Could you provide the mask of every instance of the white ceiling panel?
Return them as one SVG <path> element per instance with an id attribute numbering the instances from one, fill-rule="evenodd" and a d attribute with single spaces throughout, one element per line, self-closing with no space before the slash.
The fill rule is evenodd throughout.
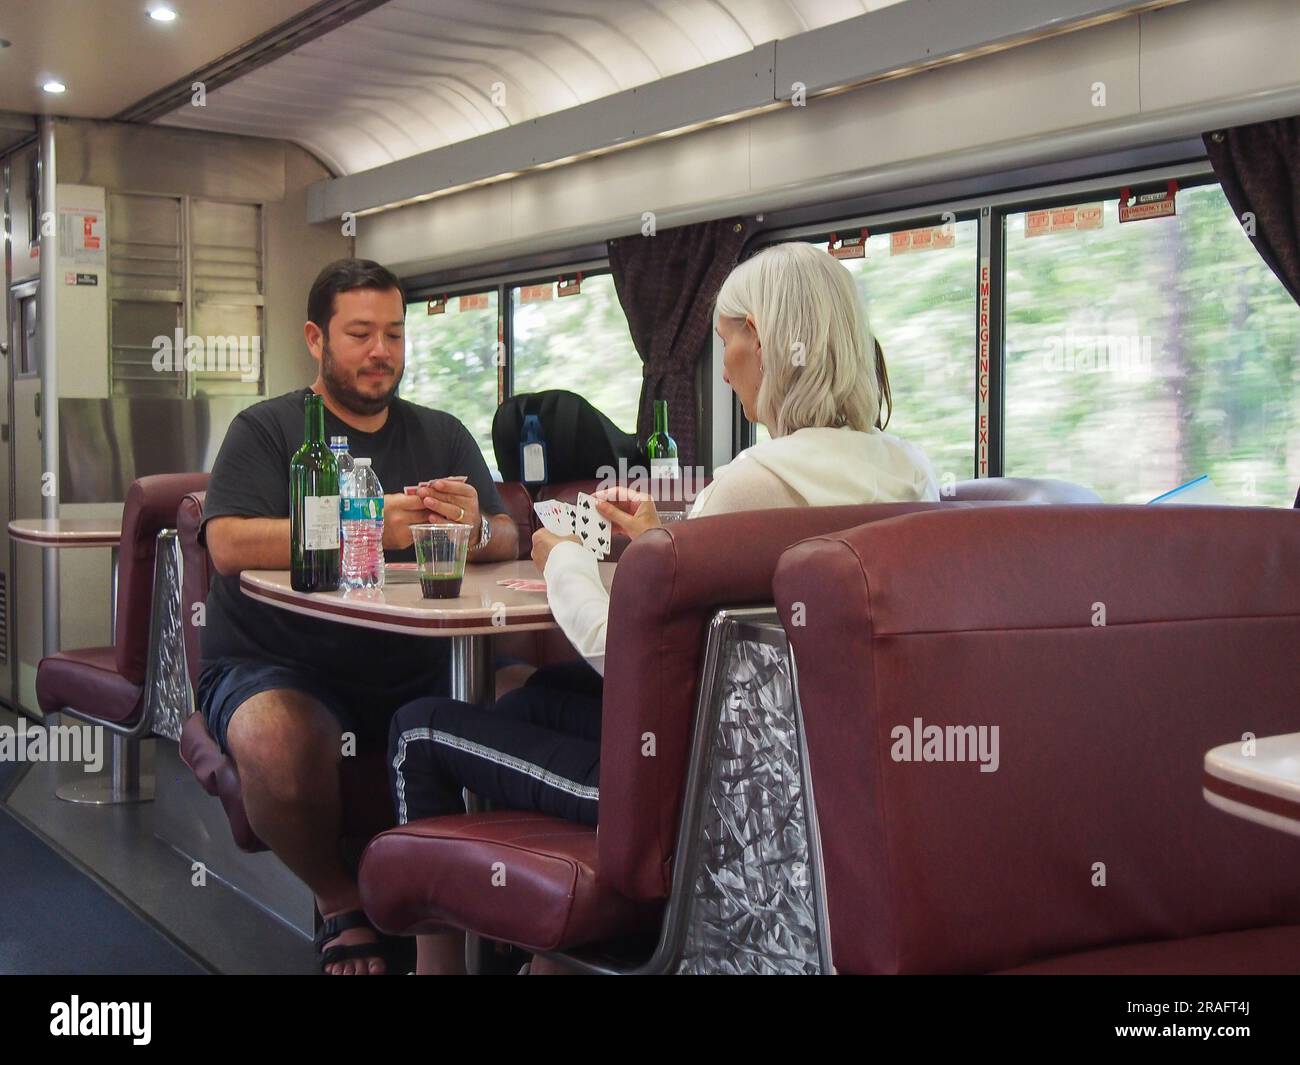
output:
<path id="1" fill-rule="evenodd" d="M 356 173 L 565 109 L 743 53 L 760 44 L 845 20 L 904 0 L 391 0 L 387 3 L 208 94 L 206 107 L 183 107 L 157 121 L 191 128 L 288 139 L 306 145 L 340 174 Z"/>

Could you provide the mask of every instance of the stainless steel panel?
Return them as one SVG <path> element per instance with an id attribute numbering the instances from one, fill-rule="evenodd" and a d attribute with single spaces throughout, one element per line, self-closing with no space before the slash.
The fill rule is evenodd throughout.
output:
<path id="1" fill-rule="evenodd" d="M 690 898 L 684 918 L 685 936 L 678 973 L 762 973 L 813 974 L 825 971 L 819 919 L 818 860 L 811 843 L 803 755 L 788 644 L 779 624 L 733 623 L 723 646 L 713 708 L 716 718 L 710 733 L 696 837 L 690 841 L 692 866 L 688 871 Z"/>
<path id="2" fill-rule="evenodd" d="M 256 202 L 283 199 L 285 192 L 285 146 L 276 141 L 118 123 L 60 120 L 57 126 L 60 182 L 103 186 L 109 189 L 175 195 L 190 195 Z"/>
<path id="3" fill-rule="evenodd" d="M 230 423 L 239 411 L 259 400 L 256 396 L 201 397 L 191 400 L 137 397 L 102 399 L 59 399 L 60 447 L 60 496 L 63 503 L 121 502 L 133 480 L 150 474 L 209 471 Z"/>

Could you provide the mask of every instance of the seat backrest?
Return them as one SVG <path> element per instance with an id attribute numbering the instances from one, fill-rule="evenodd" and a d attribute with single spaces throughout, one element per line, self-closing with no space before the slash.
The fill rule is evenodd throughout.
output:
<path id="1" fill-rule="evenodd" d="M 184 496 L 179 505 L 177 515 L 177 527 L 183 563 L 182 602 L 182 618 L 185 635 L 185 652 L 191 685 L 197 688 L 201 657 L 199 628 L 194 622 L 194 605 L 206 602 L 213 573 L 213 569 L 207 549 L 198 539 L 203 524 L 205 491 L 195 491 Z"/>
<path id="2" fill-rule="evenodd" d="M 1295 732 L 1300 690 L 1300 523 L 1293 511 L 1210 507 L 989 506 L 910 514 L 806 541 L 784 552 L 772 585 L 795 658 L 824 864 L 833 960 L 839 971 L 865 973 L 987 971 L 1106 945 L 1300 923 L 1300 845 L 1214 809 L 1201 796 L 1205 751 L 1244 736 Z"/>
<path id="3" fill-rule="evenodd" d="M 1100 497 L 1090 489 L 1064 480 L 1044 478 L 990 477 L 956 482 L 942 498 L 961 501 L 984 500 L 990 501 L 1071 504 L 1096 504 L 1101 502 Z"/>
<path id="4" fill-rule="evenodd" d="M 546 444 L 548 482 L 557 482 L 598 476 L 602 466 L 617 467 L 621 458 L 634 465 L 645 461 L 634 435 L 621 430 L 605 415 L 583 397 L 567 390 L 548 390 L 535 393 L 518 393 L 499 406 L 493 418 L 492 439 L 498 467 L 505 481 L 520 481 L 519 446 L 525 414 L 536 414 L 541 424 Z"/>
<path id="5" fill-rule="evenodd" d="M 534 527 L 534 512 L 532 506 L 532 498 L 526 486 L 519 481 L 508 481 L 497 484 L 498 492 L 516 526 L 518 535 L 518 559 L 526 559 L 531 557 L 531 538 Z"/>
<path id="6" fill-rule="evenodd" d="M 709 621 L 720 607 L 772 603 L 771 580 L 779 556 L 788 546 L 811 535 L 918 511 L 989 506 L 994 504 L 946 502 L 749 511 L 676 523 L 638 536 L 623 556 L 613 580 L 606 649 L 601 750 L 599 859 L 601 877 L 622 893 L 637 898 L 659 898 L 668 894 L 698 687 Z"/>
<path id="7" fill-rule="evenodd" d="M 207 473 L 154 474 L 134 481 L 128 491 L 124 505 L 119 553 L 118 596 L 115 642 L 115 663 L 118 672 L 133 684 L 143 684 L 146 676 L 157 537 L 161 530 L 175 527 L 179 502 L 187 493 L 205 488 L 208 481 Z"/>

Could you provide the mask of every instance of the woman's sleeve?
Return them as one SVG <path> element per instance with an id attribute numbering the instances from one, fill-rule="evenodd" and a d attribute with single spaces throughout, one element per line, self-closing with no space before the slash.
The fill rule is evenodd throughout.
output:
<path id="1" fill-rule="evenodd" d="M 609 595 L 602 582 L 596 558 L 592 553 L 577 543 L 563 541 L 554 546 L 547 560 L 543 575 L 547 586 L 547 599 L 556 622 L 575 648 L 590 665 L 603 675 L 606 638 L 609 608 Z"/>

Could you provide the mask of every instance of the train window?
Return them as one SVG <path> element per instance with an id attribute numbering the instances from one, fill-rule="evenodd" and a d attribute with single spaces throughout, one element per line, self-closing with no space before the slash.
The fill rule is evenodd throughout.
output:
<path id="1" fill-rule="evenodd" d="M 865 257 L 842 260 L 855 279 L 868 311 L 870 325 L 884 352 L 895 406 L 886 431 L 923 447 L 941 481 L 947 473 L 957 480 L 973 477 L 975 457 L 974 426 L 977 220 L 964 219 L 945 226 L 868 234 Z M 755 426 L 755 440 L 768 439 L 766 428 Z"/>
<path id="2" fill-rule="evenodd" d="M 407 304 L 405 320 L 405 370 L 398 394 L 412 402 L 452 412 L 468 427 L 489 465 L 495 467 L 490 425 L 498 405 L 498 300 L 496 290 L 441 299 L 413 301 Z"/>
<path id="3" fill-rule="evenodd" d="M 1049 212 L 1020 212 L 1006 217 L 1006 401 L 1005 471 L 1008 475 L 1057 476 L 1089 485 L 1107 502 L 1139 503 L 1205 473 L 1226 502 L 1290 506 L 1300 474 L 1300 311 L 1253 248 L 1217 184 L 1179 190 L 1176 216 L 1118 224 L 1118 199 L 1107 199 L 1054 219 Z"/>
<path id="4" fill-rule="evenodd" d="M 559 295 L 555 281 L 511 288 L 513 393 L 518 393 L 564 388 L 579 393 L 627 432 L 635 432 L 643 365 L 633 344 L 610 274 L 585 275 L 581 279 L 580 291 L 572 295 Z"/>

